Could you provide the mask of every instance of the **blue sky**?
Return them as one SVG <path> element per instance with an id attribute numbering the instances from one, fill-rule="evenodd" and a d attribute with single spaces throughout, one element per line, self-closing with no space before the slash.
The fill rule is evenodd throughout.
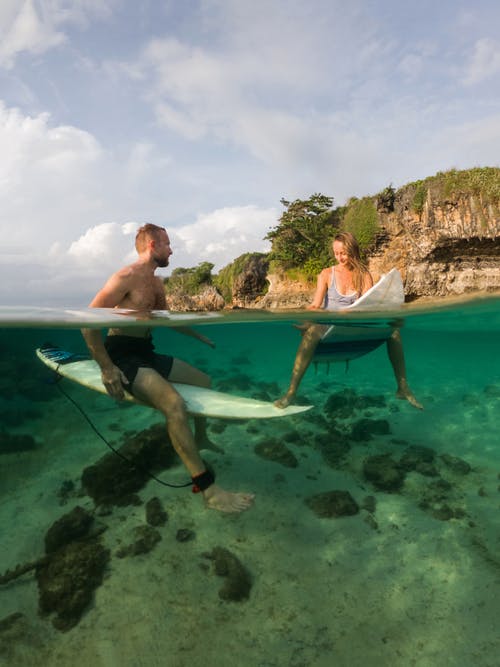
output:
<path id="1" fill-rule="evenodd" d="M 496 0 L 421 2 L 383 0 L 1 0 L 0 7 L 0 304 L 85 305 L 112 270 L 133 259 L 134 229 L 145 221 L 167 226 L 175 249 L 170 268 L 213 261 L 216 271 L 244 252 L 269 249 L 263 238 L 281 214 L 280 199 L 305 198 L 316 191 L 332 196 L 338 205 L 351 196 L 374 194 L 391 183 L 396 187 L 450 168 L 500 165 L 500 6 Z"/>

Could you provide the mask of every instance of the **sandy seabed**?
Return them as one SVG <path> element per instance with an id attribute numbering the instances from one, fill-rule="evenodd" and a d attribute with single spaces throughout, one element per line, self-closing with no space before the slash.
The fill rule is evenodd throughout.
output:
<path id="1" fill-rule="evenodd" d="M 309 441 L 316 428 L 314 414 L 266 422 L 231 423 L 213 437 L 226 453 L 205 452 L 223 487 L 256 492 L 255 507 L 239 516 L 226 516 L 204 509 L 201 499 L 187 489 L 171 490 L 152 481 L 139 493 L 143 502 L 158 496 L 169 516 L 159 543 L 147 554 L 119 559 L 115 555 L 120 545 L 129 542 L 134 528 L 145 523 L 144 505 L 118 508 L 101 520 L 108 526 L 102 541 L 112 552 L 105 579 L 77 626 L 63 633 L 38 614 L 38 590 L 33 572 L 1 587 L 0 620 L 19 611 L 23 615 L 0 635 L 0 663 L 14 667 L 45 665 L 52 667 L 190 667 L 196 663 L 210 666 L 301 667 L 455 666 L 496 667 L 500 660 L 500 568 L 500 454 L 494 441 L 500 398 L 467 402 L 462 410 L 456 411 L 456 396 L 445 388 L 439 398 L 422 396 L 427 410 L 420 412 L 386 394 L 388 406 L 379 413 L 391 423 L 391 434 L 353 445 L 342 469 L 330 468 Z M 45 532 L 56 519 L 77 505 L 93 511 L 93 502 L 86 496 L 72 497 L 62 506 L 58 492 L 63 481 L 72 480 L 78 485 L 82 469 L 105 454 L 105 446 L 61 396 L 43 405 L 46 412 L 29 424 L 39 446 L 36 450 L 1 456 L 0 518 L 2 551 L 0 572 L 43 555 Z M 415 473 L 409 474 L 401 493 L 379 492 L 363 479 L 361 471 L 364 457 L 415 442 L 417 431 L 419 444 L 431 437 L 437 453 L 448 452 L 465 460 L 473 467 L 468 475 L 448 475 L 453 487 L 453 502 L 465 511 L 464 518 L 441 521 L 419 508 L 419 498 L 427 479 Z M 122 431 L 143 429 L 160 420 L 146 408 L 119 409 L 108 398 L 75 389 L 106 436 L 116 440 Z M 203 555 L 220 545 L 234 553 L 251 573 L 253 584 L 248 601 L 228 602 L 218 597 L 222 582 Z M 376 510 L 340 518 L 319 518 L 303 503 L 306 496 L 335 489 L 348 490 L 359 504 L 368 494 L 376 498 Z M 253 446 L 266 435 L 284 440 L 296 428 L 304 438 L 286 444 L 300 462 L 294 469 L 257 457 Z M 323 400 L 321 383 L 311 378 L 305 382 L 305 393 L 317 404 Z M 180 466 L 160 476 L 175 482 L 186 481 Z M 180 528 L 194 531 L 195 539 L 178 543 L 175 535 Z M 452 409 L 454 419 L 444 417 Z"/>

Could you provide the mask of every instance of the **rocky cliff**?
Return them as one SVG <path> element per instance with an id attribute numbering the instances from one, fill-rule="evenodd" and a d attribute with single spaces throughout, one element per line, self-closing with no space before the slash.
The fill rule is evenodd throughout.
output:
<path id="1" fill-rule="evenodd" d="M 375 251 L 369 259 L 369 267 L 375 279 L 396 265 L 404 278 L 406 295 L 409 300 L 424 296 L 446 296 L 459 295 L 474 291 L 491 291 L 500 290 L 500 215 L 498 205 L 484 200 L 480 195 L 464 194 L 443 200 L 429 187 L 421 213 L 414 212 L 411 205 L 414 197 L 414 188 L 406 187 L 396 194 L 393 210 L 389 212 L 384 210 L 379 211 L 380 227 L 381 231 Z"/>
<path id="2" fill-rule="evenodd" d="M 390 187 L 375 197 L 365 198 L 374 216 L 376 211 L 376 237 L 368 257 L 368 266 L 375 280 L 395 266 L 403 276 L 407 301 L 425 297 L 457 296 L 475 292 L 500 292 L 500 168 L 478 168 L 462 172 L 451 171 L 403 187 L 396 191 Z M 213 286 L 196 297 L 181 297 L 170 308 L 182 310 L 214 310 L 227 307 L 264 308 L 300 308 L 310 303 L 316 285 L 292 280 L 283 275 L 268 272 L 269 263 L 266 255 L 255 253 L 244 256 L 230 282 L 231 303 L 226 294 L 226 302 Z"/>
<path id="3" fill-rule="evenodd" d="M 374 198 L 374 203 L 377 208 L 379 228 L 374 248 L 368 259 L 368 266 L 375 280 L 394 267 L 399 268 L 404 280 L 406 297 L 408 301 L 423 297 L 453 296 L 482 291 L 492 292 L 500 289 L 500 216 L 498 200 L 494 201 L 479 194 L 465 193 L 444 197 L 441 189 L 431 183 L 427 188 L 419 211 L 414 210 L 417 185 L 406 186 L 395 193 L 389 205 Z M 270 286 L 266 296 L 256 303 L 257 307 L 285 308 L 290 307 L 301 307 L 309 302 L 314 292 L 314 287 L 287 280 L 280 275 L 267 275 Z"/>

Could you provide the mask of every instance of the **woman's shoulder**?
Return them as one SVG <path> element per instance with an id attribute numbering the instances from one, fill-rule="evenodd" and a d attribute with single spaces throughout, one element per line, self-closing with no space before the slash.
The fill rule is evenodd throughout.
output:
<path id="1" fill-rule="evenodd" d="M 331 267 L 324 268 L 318 275 L 318 279 L 327 280 L 327 282 L 332 274 L 332 273 L 334 266 L 329 266 Z"/>

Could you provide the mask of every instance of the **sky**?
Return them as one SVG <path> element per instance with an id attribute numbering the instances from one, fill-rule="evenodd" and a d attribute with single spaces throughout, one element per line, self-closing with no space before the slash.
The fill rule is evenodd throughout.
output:
<path id="1" fill-rule="evenodd" d="M 158 272 L 164 277 L 174 268 L 213 262 L 215 272 L 245 252 L 270 250 L 264 235 L 277 224 L 283 208 L 279 200 L 305 198 L 319 192 L 334 198 L 334 205 L 343 205 L 349 197 L 375 194 L 390 184 L 397 187 L 444 170 L 500 165 L 500 5 L 497 0 L 286 0 L 0 0 L 0 305 L 85 306 L 112 272 L 135 259 L 134 238 L 136 227 L 149 221 L 168 228 L 174 250 L 169 267 Z"/>

